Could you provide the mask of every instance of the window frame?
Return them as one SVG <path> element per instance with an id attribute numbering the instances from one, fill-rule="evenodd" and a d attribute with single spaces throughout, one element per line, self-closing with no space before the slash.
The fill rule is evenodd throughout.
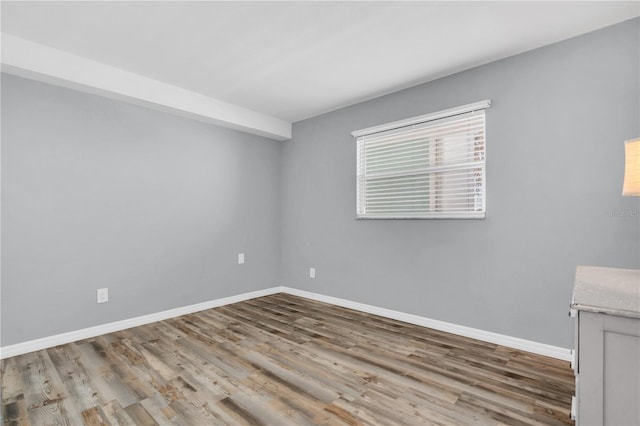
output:
<path id="1" fill-rule="evenodd" d="M 485 110 L 492 104 L 489 99 L 478 102 L 419 116 L 354 131 L 350 134 L 356 139 L 356 219 L 361 220 L 379 219 L 384 220 L 397 219 L 486 219 L 486 195 L 487 191 L 486 170 L 486 139 L 487 131 Z M 458 211 L 452 210 L 411 213 L 407 212 L 396 214 L 391 212 L 373 213 L 362 212 L 361 207 L 366 203 L 362 179 L 366 174 L 360 169 L 365 165 L 361 158 L 361 144 L 366 143 L 366 137 L 382 133 L 388 135 L 422 127 L 427 128 L 439 121 L 444 125 L 451 120 L 455 120 L 455 116 L 478 114 L 480 111 L 483 115 L 482 121 L 483 151 L 482 160 L 477 162 L 476 166 L 463 167 L 466 163 L 461 162 L 452 168 L 459 168 L 473 174 L 474 167 L 481 170 L 481 189 L 480 193 L 482 205 L 481 210 Z M 431 184 L 427 184 L 429 193 L 424 196 L 433 199 L 433 191 Z M 429 150 L 434 144 L 442 143 L 433 139 L 429 144 Z M 432 170 L 426 174 L 438 173 Z M 405 176 L 409 176 L 413 172 L 409 171 Z M 401 171 L 398 176 L 403 176 Z M 445 169 L 451 171 L 450 167 Z M 431 179 L 430 175 L 427 180 Z"/>

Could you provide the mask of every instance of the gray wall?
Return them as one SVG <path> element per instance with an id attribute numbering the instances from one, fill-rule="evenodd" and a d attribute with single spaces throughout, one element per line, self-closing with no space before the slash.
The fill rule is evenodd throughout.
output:
<path id="1" fill-rule="evenodd" d="M 2 346 L 277 285 L 279 281 L 280 143 L 102 98 L 2 74 Z M 109 287 L 110 303 L 96 305 L 96 288 Z M 236 265 L 238 252 L 246 252 L 246 265 Z"/>
<path id="2" fill-rule="evenodd" d="M 283 222 L 282 249 L 282 284 L 311 291 L 549 344 L 572 348 L 572 322 L 567 316 L 575 268 L 578 264 L 638 268 L 640 255 L 639 198 L 620 196 L 624 164 L 623 140 L 640 136 L 639 50 L 639 19 L 621 24 L 294 124 L 293 139 L 283 144 L 282 173 Z M 483 220 L 356 220 L 356 149 L 350 131 L 481 100 L 490 98 L 494 104 L 487 112 L 487 218 Z M 308 278 L 308 267 L 317 267 L 317 279 Z M 615 216 L 621 211 L 631 216 Z"/>
<path id="3" fill-rule="evenodd" d="M 640 268 L 640 199 L 621 196 L 624 139 L 640 136 L 639 51 L 639 19 L 294 124 L 294 140 L 281 143 L 97 97 L 10 76 L 2 75 L 2 346 L 281 284 L 468 326 L 570 348 L 572 325 L 567 314 L 576 264 Z M 486 220 L 355 220 L 355 145 L 350 131 L 488 98 L 494 103 L 487 113 L 488 212 Z M 95 289 L 109 286 L 110 303 L 95 304 Z M 236 265 L 237 252 L 246 252 L 247 264 Z M 317 279 L 307 278 L 310 266 L 317 267 Z"/>

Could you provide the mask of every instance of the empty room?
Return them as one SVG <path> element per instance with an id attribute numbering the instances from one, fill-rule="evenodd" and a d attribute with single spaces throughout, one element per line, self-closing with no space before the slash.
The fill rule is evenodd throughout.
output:
<path id="1" fill-rule="evenodd" d="M 2 425 L 583 425 L 640 426 L 640 1 L 498 2 L 472 1 L 255 1 L 1 1 L 1 205 L 0 346 Z"/>

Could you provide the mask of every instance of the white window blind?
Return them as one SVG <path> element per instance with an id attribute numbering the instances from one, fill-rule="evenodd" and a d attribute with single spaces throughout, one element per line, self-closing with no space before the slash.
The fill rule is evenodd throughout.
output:
<path id="1" fill-rule="evenodd" d="M 489 105 L 489 100 L 479 103 L 403 121 L 355 132 L 357 143 L 357 217 L 374 219 L 411 218 L 485 218 L 485 110 Z"/>

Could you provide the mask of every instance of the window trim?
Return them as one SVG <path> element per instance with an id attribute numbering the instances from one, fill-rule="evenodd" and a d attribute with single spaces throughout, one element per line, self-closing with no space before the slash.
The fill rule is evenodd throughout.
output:
<path id="1" fill-rule="evenodd" d="M 351 132 L 351 135 L 355 138 L 361 137 L 390 130 L 406 127 L 453 116 L 489 108 L 491 105 L 491 99 L 485 100 L 457 107 L 439 111 L 406 119 L 396 121 Z"/>
<path id="2" fill-rule="evenodd" d="M 351 134 L 359 144 L 359 139 L 379 133 L 392 131 L 398 129 L 405 129 L 409 127 L 421 125 L 429 122 L 434 121 L 487 109 L 491 106 L 491 100 L 485 100 L 457 107 L 439 111 L 432 113 L 396 121 L 351 132 Z M 397 216 L 390 215 L 386 216 L 378 216 L 360 215 L 358 207 L 356 209 L 356 219 L 361 220 L 418 219 L 482 219 L 486 218 L 486 190 L 487 186 L 486 177 L 486 123 L 485 121 L 484 134 L 485 139 L 484 152 L 484 157 L 482 171 L 483 176 L 482 185 L 482 202 L 483 210 L 479 212 L 475 211 L 461 212 L 450 211 L 448 212 L 435 212 L 419 214 L 412 216 L 401 215 Z M 363 194 L 360 194 L 360 183 L 356 180 L 356 206 L 359 206 L 358 199 Z M 359 179 L 358 171 L 360 166 L 358 161 L 357 179 Z"/>

